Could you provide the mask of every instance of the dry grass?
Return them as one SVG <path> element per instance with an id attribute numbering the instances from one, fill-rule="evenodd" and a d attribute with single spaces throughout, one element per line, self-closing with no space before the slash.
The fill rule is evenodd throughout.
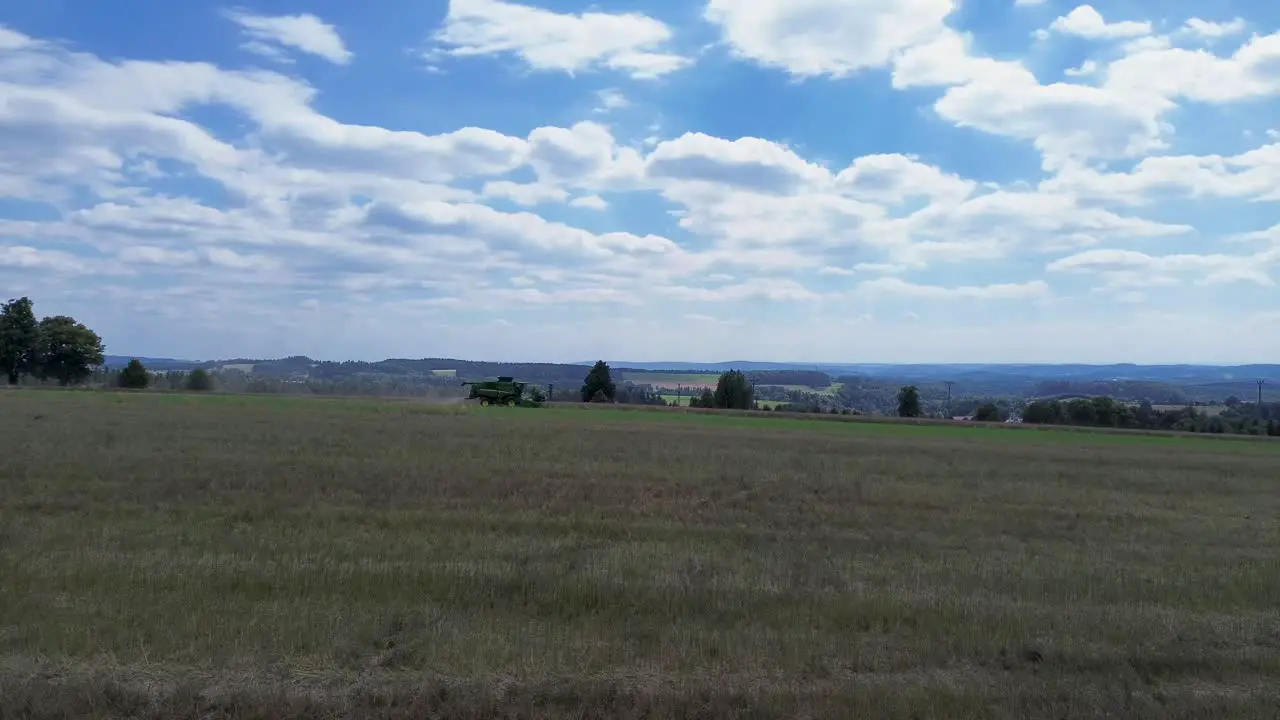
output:
<path id="1" fill-rule="evenodd" d="M 1172 438 L 727 418 L 702 415 L 544 409 L 474 411 L 385 402 L 43 392 L 0 392 L 0 717 L 566 717 L 1273 718 L 1280 703 L 1280 569 L 1273 551 L 1280 539 L 1280 444 Z"/>

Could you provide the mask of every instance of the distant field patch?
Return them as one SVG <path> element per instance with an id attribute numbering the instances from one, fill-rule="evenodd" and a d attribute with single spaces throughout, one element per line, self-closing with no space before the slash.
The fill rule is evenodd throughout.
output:
<path id="1" fill-rule="evenodd" d="M 821 388 L 817 388 L 806 385 L 785 384 L 785 385 L 766 384 L 761 384 L 756 387 L 765 388 L 763 387 L 778 388 L 783 390 L 825 394 L 834 394 L 842 384 L 835 384 Z"/>
<path id="2" fill-rule="evenodd" d="M 810 393 L 833 395 L 837 393 L 843 387 L 843 383 L 833 383 L 823 388 L 817 388 L 805 385 L 785 384 L 760 384 L 756 387 L 763 388 L 776 388 L 787 391 L 794 391 Z"/>
<path id="3" fill-rule="evenodd" d="M 255 365 L 251 363 L 235 363 L 231 364 L 225 364 L 220 366 L 220 369 L 225 370 L 236 370 L 247 373 L 253 372 Z"/>
<path id="4" fill-rule="evenodd" d="M 1193 406 L 1196 411 L 1208 416 L 1215 416 L 1220 414 L 1228 409 L 1226 405 L 1208 405 L 1204 406 Z M 1187 405 L 1177 404 L 1166 404 L 1162 405 L 1152 405 L 1153 409 L 1160 411 L 1176 411 L 1184 409 Z"/>
<path id="5" fill-rule="evenodd" d="M 431 370 L 432 374 L 438 376 L 443 376 L 456 377 L 457 372 L 456 369 L 440 369 L 436 370 Z"/>
<path id="6" fill-rule="evenodd" d="M 622 372 L 622 379 L 634 383 L 673 388 L 678 386 L 703 388 L 708 387 L 715 388 L 720 375 L 713 373 L 660 373 Z"/>
<path id="7" fill-rule="evenodd" d="M 662 394 L 659 396 L 669 403 L 674 403 L 678 402 L 680 406 L 688 407 L 691 396 L 690 394 L 679 395 L 672 393 L 673 394 Z M 772 400 L 759 400 L 758 403 L 762 408 L 774 408 L 786 404 L 786 401 Z"/>

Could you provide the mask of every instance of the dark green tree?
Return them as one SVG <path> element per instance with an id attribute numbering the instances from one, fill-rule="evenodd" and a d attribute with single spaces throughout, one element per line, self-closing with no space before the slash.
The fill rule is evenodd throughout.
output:
<path id="1" fill-rule="evenodd" d="M 10 385 L 17 384 L 23 375 L 37 375 L 39 370 L 39 324 L 34 314 L 32 301 L 27 296 L 6 302 L 0 310 L 0 368 L 4 373 Z"/>
<path id="2" fill-rule="evenodd" d="M 913 385 L 902 386 L 897 396 L 898 404 L 898 410 L 897 412 L 899 417 L 919 417 L 921 414 L 921 406 L 919 392 L 918 388 Z"/>
<path id="3" fill-rule="evenodd" d="M 1023 409 L 1022 416 L 1023 421 L 1030 424 L 1052 424 L 1060 422 L 1063 417 L 1062 405 L 1057 401 L 1036 400 L 1030 403 Z"/>
<path id="4" fill-rule="evenodd" d="M 202 368 L 196 368 L 186 375 L 185 387 L 188 391 L 201 392 L 211 390 L 213 386 L 213 380 L 208 371 Z"/>
<path id="5" fill-rule="evenodd" d="M 611 376 L 610 368 L 604 360 L 598 360 L 586 375 L 581 391 L 582 402 L 592 402 L 597 392 L 603 392 L 608 401 L 613 401 L 616 395 L 616 386 Z"/>
<path id="6" fill-rule="evenodd" d="M 996 404 L 988 402 L 978 407 L 975 412 L 974 419 L 978 421 L 989 422 L 998 422 L 1003 420 L 1001 410 Z"/>
<path id="7" fill-rule="evenodd" d="M 1144 399 L 1139 405 L 1134 414 L 1134 420 L 1137 426 L 1141 428 L 1150 428 L 1154 427 L 1157 415 L 1150 400 Z"/>
<path id="8" fill-rule="evenodd" d="M 704 387 L 698 399 L 698 407 L 709 408 L 715 408 L 715 400 L 713 391 L 709 388 Z"/>
<path id="9" fill-rule="evenodd" d="M 130 360 L 127 366 L 120 372 L 118 377 L 120 386 L 129 389 L 145 389 L 150 384 L 151 378 L 150 374 L 139 360 L 135 358 Z"/>
<path id="10" fill-rule="evenodd" d="M 70 316 L 61 315 L 43 318 L 39 324 L 39 376 L 43 379 L 56 379 L 63 387 L 82 382 L 92 374 L 94 367 L 103 364 L 105 350 L 100 337 L 93 331 Z"/>
<path id="11" fill-rule="evenodd" d="M 1086 426 L 1092 426 L 1098 424 L 1099 417 L 1097 405 L 1091 399 L 1081 398 L 1076 398 L 1067 402 L 1065 407 L 1068 418 L 1073 425 Z"/>
<path id="12" fill-rule="evenodd" d="M 737 370 L 729 370 L 720 375 L 713 396 L 713 403 L 715 408 L 739 409 L 744 410 L 751 409 L 754 401 L 754 391 L 745 374 Z"/>

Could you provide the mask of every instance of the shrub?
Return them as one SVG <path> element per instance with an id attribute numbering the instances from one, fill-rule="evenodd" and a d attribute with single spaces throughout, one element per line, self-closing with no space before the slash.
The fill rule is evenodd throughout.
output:
<path id="1" fill-rule="evenodd" d="M 150 383 L 151 378 L 150 374 L 139 360 L 135 358 L 130 360 L 127 366 L 119 375 L 119 383 L 121 387 L 131 389 L 145 389 Z"/>

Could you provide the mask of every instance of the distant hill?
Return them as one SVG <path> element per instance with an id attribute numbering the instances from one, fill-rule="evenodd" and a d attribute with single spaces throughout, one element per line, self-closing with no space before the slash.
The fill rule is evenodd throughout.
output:
<path id="1" fill-rule="evenodd" d="M 770 362 L 737 361 L 732 362 L 696 363 L 675 361 L 659 362 L 609 361 L 612 367 L 640 370 L 676 372 L 722 372 L 729 369 L 752 370 L 815 370 L 834 375 L 863 375 L 873 377 L 909 377 L 924 381 L 960 380 L 966 378 L 977 380 L 987 376 L 1004 378 L 1017 377 L 1035 380 L 1064 379 L 1098 381 L 1139 380 L 1206 384 L 1220 382 L 1253 382 L 1260 378 L 1280 383 L 1280 364 L 1257 364 L 1226 366 L 1184 364 L 1164 365 L 1114 364 L 1079 364 L 975 363 L 899 364 L 876 363 Z"/>
<path id="2" fill-rule="evenodd" d="M 168 358 L 157 358 L 141 356 L 106 355 L 104 359 L 104 365 L 111 369 L 119 369 L 125 367 L 132 359 L 138 359 L 146 368 L 157 371 L 180 370 L 188 370 L 203 366 L 207 366 L 210 364 L 199 361 L 183 360 Z"/>
<path id="3" fill-rule="evenodd" d="M 927 388 L 951 381 L 956 394 L 1033 397 L 1077 393 L 1115 394 L 1137 397 L 1159 397 L 1169 402 L 1221 398 L 1231 395 L 1248 400 L 1257 395 L 1256 379 L 1267 379 L 1263 397 L 1280 397 L 1280 363 L 1225 366 L 1182 364 L 1150 365 L 1126 364 L 1091 364 L 972 363 L 962 364 L 816 363 L 739 361 L 701 363 L 682 361 L 641 362 L 609 360 L 613 370 L 626 373 L 631 382 L 644 383 L 644 374 L 654 374 L 657 383 L 665 383 L 658 374 L 718 373 L 735 368 L 759 377 L 760 382 L 817 387 L 823 384 L 821 374 L 838 383 L 841 378 L 868 378 L 887 384 L 913 383 Z M 159 371 L 204 368 L 233 368 L 265 377 L 335 381 L 364 376 L 400 378 L 454 377 L 465 380 L 508 375 L 539 384 L 553 384 L 566 388 L 580 384 L 592 361 L 573 363 L 507 363 L 444 358 L 393 358 L 375 362 L 355 361 L 318 361 L 302 355 L 275 359 L 233 359 L 210 361 L 139 357 L 148 368 Z M 123 368 L 132 356 L 116 355 L 106 357 L 107 367 Z"/>

